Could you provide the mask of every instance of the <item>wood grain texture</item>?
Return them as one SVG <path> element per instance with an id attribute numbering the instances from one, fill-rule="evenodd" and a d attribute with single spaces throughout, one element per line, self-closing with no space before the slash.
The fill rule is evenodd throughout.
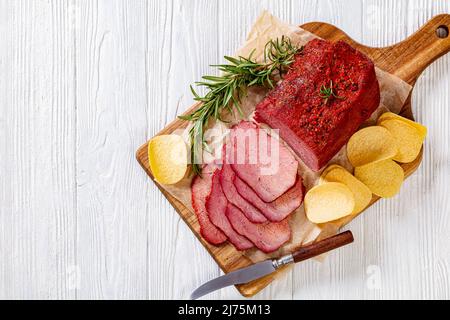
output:
<path id="1" fill-rule="evenodd" d="M 237 0 L 112 0 L 108 1 L 86 0 L 0 0 L 0 75 L 0 256 L 0 298 L 186 298 L 196 286 L 220 274 L 217 265 L 134 160 L 133 151 L 144 141 L 155 134 L 192 103 L 188 85 L 213 70 L 207 65 L 219 62 L 224 54 L 231 54 L 243 43 L 251 25 L 265 7 L 281 19 L 297 24 L 320 20 L 336 25 L 357 41 L 369 46 L 388 46 L 403 40 L 433 16 L 450 12 L 450 2 L 446 0 L 332 0 L 303 1 Z M 431 65 L 417 81 L 412 98 L 413 115 L 429 128 L 422 165 L 405 183 L 400 195 L 391 200 L 381 200 L 348 226 L 355 235 L 355 243 L 333 253 L 322 263 L 307 261 L 296 266 L 255 297 L 260 299 L 415 298 L 450 298 L 450 218 L 448 177 L 450 173 L 449 115 L 450 59 L 448 54 Z M 234 288 L 228 288 L 205 298 L 242 298 Z M 106 34 L 100 49 L 101 37 Z"/>
<path id="2" fill-rule="evenodd" d="M 74 69 L 74 53 L 70 1 L 60 1 L 52 3 L 41 1 L 2 1 L 0 5 L 2 42 L 0 46 L 1 63 L 0 162 L 0 298 L 49 299 L 75 299 L 73 272 L 76 263 L 76 251 L 75 234 L 76 228 L 75 143 Z"/>
<path id="3" fill-rule="evenodd" d="M 132 151 L 141 139 L 145 139 L 147 123 L 147 74 L 145 69 L 147 44 L 146 31 L 146 1 L 76 1 L 76 72 L 77 130 L 77 258 L 80 271 L 80 284 L 77 292 L 80 299 L 144 299 L 148 297 L 147 269 L 148 240 L 146 230 L 148 207 L 146 183 L 133 161 Z"/>
<path id="4" fill-rule="evenodd" d="M 434 61 L 450 51 L 450 37 L 439 38 L 435 31 L 442 26 L 450 29 L 450 15 L 444 14 L 435 16 L 411 36 L 404 40 L 388 47 L 378 48 L 365 46 L 356 42 L 341 30 L 330 24 L 319 22 L 311 22 L 300 26 L 304 29 L 311 32 L 324 39 L 335 41 L 344 40 L 370 57 L 378 67 L 398 77 L 413 86 L 422 72 Z M 190 210 L 167 193 L 163 191 L 163 193 L 222 269 L 226 273 L 248 266 L 251 262 L 240 252 L 228 243 L 220 246 L 212 246 L 202 239 L 197 218 Z M 253 296 L 269 284 L 275 277 L 269 276 L 245 285 L 236 286 L 240 293 L 247 297 Z M 153 178 L 150 170 L 147 152 L 148 148 L 148 142 L 138 149 L 136 156 L 138 161 L 149 176 Z M 176 119 L 157 134 L 172 134 L 175 130 L 186 127 L 186 122 Z M 422 158 L 422 151 L 415 161 L 402 165 L 406 177 L 410 176 L 420 165 Z M 411 101 L 409 97 L 400 113 L 404 116 L 413 119 L 411 108 Z M 345 218 L 333 223 L 338 228 L 345 226 L 351 219 Z M 379 197 L 374 196 L 370 205 L 378 201 Z M 192 109 L 197 108 L 199 104 L 195 104 Z"/>

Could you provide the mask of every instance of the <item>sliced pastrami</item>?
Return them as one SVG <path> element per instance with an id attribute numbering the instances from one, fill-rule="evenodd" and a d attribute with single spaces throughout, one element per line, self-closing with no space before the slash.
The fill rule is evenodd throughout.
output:
<path id="1" fill-rule="evenodd" d="M 233 182 L 235 177 L 235 173 L 229 164 L 224 164 L 221 171 L 220 178 L 222 189 L 228 201 L 240 209 L 246 216 L 249 220 L 255 223 L 262 223 L 267 221 L 266 217 L 256 208 L 241 196 L 238 192 Z"/>
<path id="2" fill-rule="evenodd" d="M 246 250 L 252 248 L 253 244 L 249 240 L 243 236 L 237 233 L 232 227 L 230 223 L 225 214 L 228 202 L 222 190 L 220 182 L 220 170 L 216 170 L 213 175 L 212 182 L 211 190 L 209 195 L 206 199 L 206 208 L 210 221 L 217 227 L 227 236 L 229 241 L 239 250 Z"/>
<path id="3" fill-rule="evenodd" d="M 202 171 L 202 176 L 196 176 L 193 181 L 191 188 L 192 194 L 192 205 L 200 225 L 200 233 L 205 240 L 214 245 L 218 245 L 228 240 L 224 233 L 220 230 L 210 221 L 206 208 L 206 199 L 209 194 L 211 189 L 213 173 L 217 170 L 220 170 L 214 165 L 206 165 Z"/>
<path id="4" fill-rule="evenodd" d="M 250 186 L 264 202 L 272 202 L 283 194 L 295 184 L 297 175 L 298 163 L 292 153 L 277 139 L 272 137 L 253 123 L 244 121 L 233 127 L 230 133 L 230 142 L 226 152 L 227 157 L 226 161 L 231 164 L 232 168 L 240 178 Z"/>
<path id="5" fill-rule="evenodd" d="M 290 240 L 291 236 L 291 232 L 287 219 L 280 222 L 270 222 L 259 224 L 252 223 L 238 208 L 231 204 L 227 205 L 226 215 L 234 229 L 240 234 L 244 236 L 251 241 L 257 248 L 266 253 L 269 253 L 277 250 L 284 244 Z"/>
<path id="6" fill-rule="evenodd" d="M 284 194 L 272 202 L 265 202 L 259 198 L 255 191 L 251 188 L 242 180 L 236 176 L 234 182 L 235 187 L 240 195 L 263 213 L 265 217 L 271 221 L 276 222 L 283 221 L 286 217 L 300 206 L 303 200 L 304 194 L 304 187 L 302 182 L 302 178 L 298 176 L 296 184 Z"/>

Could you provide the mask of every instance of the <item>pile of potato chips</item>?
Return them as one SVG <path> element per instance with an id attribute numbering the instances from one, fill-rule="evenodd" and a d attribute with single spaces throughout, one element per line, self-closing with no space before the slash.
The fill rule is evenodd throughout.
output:
<path id="1" fill-rule="evenodd" d="M 308 219 L 315 223 L 323 223 L 333 221 L 351 215 L 357 215 L 369 205 L 373 194 L 383 198 L 393 197 L 398 193 L 404 179 L 404 171 L 398 163 L 408 163 L 414 161 L 418 156 L 427 133 L 426 127 L 396 114 L 388 112 L 383 114 L 378 120 L 377 125 L 361 129 L 352 136 L 347 145 L 347 156 L 350 162 L 355 167 L 354 176 L 344 168 L 337 165 L 330 165 L 322 174 L 319 184 L 308 192 L 305 197 L 305 209 Z"/>

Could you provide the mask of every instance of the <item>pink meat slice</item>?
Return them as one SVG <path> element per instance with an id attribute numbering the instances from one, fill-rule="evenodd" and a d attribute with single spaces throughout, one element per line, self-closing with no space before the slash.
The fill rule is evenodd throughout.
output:
<path id="1" fill-rule="evenodd" d="M 220 170 L 216 170 L 213 175 L 212 182 L 211 190 L 209 195 L 206 199 L 206 208 L 210 221 L 217 227 L 227 236 L 229 241 L 239 250 L 246 250 L 252 248 L 253 244 L 247 239 L 241 235 L 236 232 L 232 227 L 225 214 L 228 202 L 222 190 L 220 182 Z"/>
<path id="2" fill-rule="evenodd" d="M 251 241 L 257 248 L 266 253 L 269 253 L 277 250 L 291 238 L 291 232 L 287 219 L 280 222 L 269 222 L 261 224 L 255 224 L 248 220 L 241 210 L 229 203 L 226 211 L 226 215 L 234 229 L 240 234 L 244 236 Z"/>
<path id="3" fill-rule="evenodd" d="M 218 245 L 226 241 L 227 239 L 226 235 L 220 230 L 210 221 L 206 208 L 206 199 L 210 193 L 212 182 L 213 174 L 218 168 L 214 165 L 206 165 L 202 171 L 202 176 L 196 176 L 193 181 L 191 188 L 192 194 L 192 205 L 200 225 L 200 233 L 205 240 L 214 245 Z"/>
<path id="4" fill-rule="evenodd" d="M 232 128 L 230 135 L 230 146 L 227 152 L 227 162 L 231 164 L 233 169 L 239 177 L 251 187 L 264 202 L 272 202 L 283 194 L 295 184 L 297 175 L 298 163 L 294 156 L 284 145 L 251 122 L 243 121 Z M 274 150 L 272 143 L 277 146 Z"/>
<path id="5" fill-rule="evenodd" d="M 222 189 L 228 201 L 240 209 L 246 216 L 249 220 L 255 223 L 262 223 L 267 221 L 266 217 L 256 208 L 239 194 L 233 182 L 236 175 L 229 164 L 224 164 L 221 171 L 220 178 Z"/>
<path id="6" fill-rule="evenodd" d="M 300 206 L 303 200 L 304 192 L 304 187 L 302 182 L 302 178 L 298 176 L 296 184 L 284 194 L 272 202 L 265 202 L 259 198 L 255 191 L 251 188 L 242 180 L 238 177 L 235 177 L 234 184 L 237 190 L 240 195 L 263 213 L 265 217 L 271 221 L 276 222 L 283 221 L 286 217 Z"/>

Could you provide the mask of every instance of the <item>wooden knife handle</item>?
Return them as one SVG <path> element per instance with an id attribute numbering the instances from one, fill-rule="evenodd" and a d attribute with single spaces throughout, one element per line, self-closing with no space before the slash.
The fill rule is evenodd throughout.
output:
<path id="1" fill-rule="evenodd" d="M 332 237 L 319 241 L 306 246 L 302 247 L 298 250 L 292 254 L 295 263 L 311 258 L 332 250 L 343 246 L 353 242 L 354 240 L 353 235 L 351 231 L 348 231 L 341 233 Z"/>

